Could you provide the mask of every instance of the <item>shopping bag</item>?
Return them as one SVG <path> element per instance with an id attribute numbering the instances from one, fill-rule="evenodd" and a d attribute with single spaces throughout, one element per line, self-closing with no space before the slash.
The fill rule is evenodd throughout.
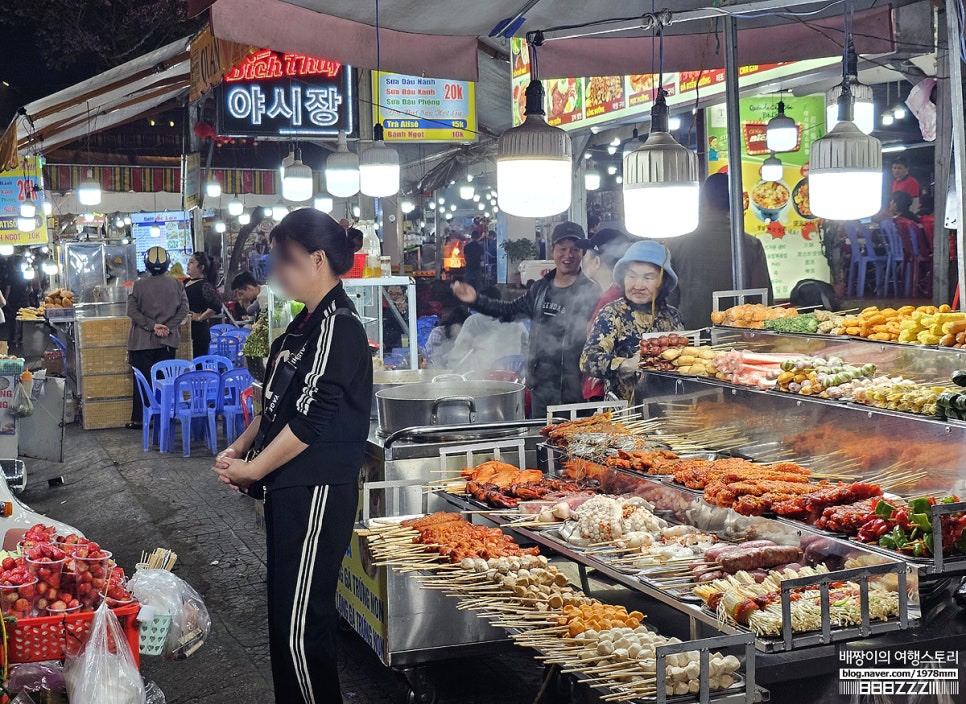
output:
<path id="1" fill-rule="evenodd" d="M 146 704 L 146 694 L 143 682 L 121 625 L 106 603 L 102 603 L 95 613 L 87 639 L 78 655 L 68 655 L 65 666 L 65 676 L 70 704 Z"/>

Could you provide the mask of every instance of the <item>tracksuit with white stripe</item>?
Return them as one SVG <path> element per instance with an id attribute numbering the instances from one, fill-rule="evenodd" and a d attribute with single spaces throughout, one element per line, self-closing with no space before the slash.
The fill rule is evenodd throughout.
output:
<path id="1" fill-rule="evenodd" d="M 265 447 L 286 425 L 309 448 L 262 480 L 266 490 L 265 508 L 268 548 L 268 597 L 270 648 L 276 701 L 280 704 L 329 704 L 341 702 L 336 653 L 337 623 L 335 596 L 341 561 L 349 542 L 358 504 L 358 479 L 369 429 L 372 393 L 372 365 L 366 333 L 340 283 L 326 296 L 311 315 L 301 312 L 272 347 L 265 391 L 266 407 L 282 387 L 286 372 L 292 379 L 280 401 L 263 443 Z"/>

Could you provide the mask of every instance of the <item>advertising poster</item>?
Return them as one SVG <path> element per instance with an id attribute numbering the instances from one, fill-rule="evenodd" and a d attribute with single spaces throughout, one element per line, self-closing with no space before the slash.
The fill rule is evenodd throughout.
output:
<path id="1" fill-rule="evenodd" d="M 166 211 L 150 213 L 131 213 L 131 231 L 136 248 L 139 271 L 144 271 L 144 255 L 152 246 L 160 246 L 166 249 L 171 260 L 171 267 L 180 264 L 183 271 L 187 272 L 187 263 L 193 253 L 190 214 L 184 211 Z"/>
<path id="2" fill-rule="evenodd" d="M 384 138 L 386 142 L 465 142 L 475 140 L 477 127 L 475 92 L 475 84 L 471 82 L 439 79 L 373 71 L 373 107 L 376 122 L 384 126 Z"/>
<path id="3" fill-rule="evenodd" d="M 645 75 L 544 78 L 546 122 L 566 130 L 582 128 L 628 118 L 645 117 L 649 112 L 655 98 L 658 76 L 650 74 Z M 696 99 L 723 95 L 725 88 L 725 69 L 664 74 L 664 86 L 669 107 L 693 105 Z M 837 62 L 836 57 L 795 62 L 751 65 L 739 68 L 739 86 L 745 87 L 811 71 Z M 524 117 L 526 88 L 530 81 L 529 53 L 523 38 L 514 38 L 510 41 L 513 125 L 521 124 Z"/>
<path id="4" fill-rule="evenodd" d="M 745 231 L 759 238 L 764 247 L 776 298 L 787 298 L 796 283 L 806 277 L 829 281 L 829 269 L 819 236 L 817 220 L 809 209 L 807 177 L 810 145 L 825 134 L 825 96 L 785 97 L 786 114 L 797 122 L 800 139 L 795 150 L 777 154 L 783 164 L 783 179 L 773 182 L 762 181 L 760 174 L 761 164 L 769 155 L 766 145 L 766 124 L 777 112 L 777 95 L 756 98 L 742 98 L 740 104 L 743 197 Z M 728 140 L 725 105 L 707 108 L 707 154 L 709 175 L 727 170 Z"/>
<path id="5" fill-rule="evenodd" d="M 9 407 L 12 401 L 17 381 L 17 376 L 10 376 L 4 375 L 0 377 L 0 435 L 16 435 L 16 419 L 10 412 Z"/>
<path id="6" fill-rule="evenodd" d="M 16 169 L 0 172 L 0 244 L 18 246 L 48 243 L 48 232 L 46 219 L 43 215 L 43 199 L 42 195 L 43 183 L 41 170 L 42 164 L 40 157 L 32 156 L 21 161 Z M 30 231 L 21 231 L 18 226 L 21 205 L 26 202 L 32 202 L 36 207 L 37 216 L 35 220 L 36 227 Z"/>

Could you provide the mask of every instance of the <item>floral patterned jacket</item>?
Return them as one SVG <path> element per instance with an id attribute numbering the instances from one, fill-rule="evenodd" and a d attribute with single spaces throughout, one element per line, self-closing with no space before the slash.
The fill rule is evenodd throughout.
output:
<path id="1" fill-rule="evenodd" d="M 657 310 L 656 316 L 651 316 L 651 305 L 637 306 L 623 297 L 602 308 L 593 323 L 581 356 L 580 367 L 583 372 L 604 382 L 607 389 L 623 399 L 630 400 L 633 395 L 637 375 L 620 371 L 621 364 L 638 353 L 642 335 L 653 332 L 668 332 L 685 330 L 683 320 L 676 308 L 666 305 Z"/>

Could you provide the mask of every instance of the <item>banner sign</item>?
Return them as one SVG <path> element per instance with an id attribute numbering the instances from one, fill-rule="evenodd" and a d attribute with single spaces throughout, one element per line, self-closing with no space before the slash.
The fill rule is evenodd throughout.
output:
<path id="1" fill-rule="evenodd" d="M 817 217 L 810 211 L 808 193 L 808 165 L 810 145 L 825 134 L 825 96 L 783 96 L 787 113 L 798 125 L 799 139 L 794 150 L 776 155 L 783 163 L 783 177 L 776 182 L 762 181 L 760 173 L 762 162 L 770 155 L 765 144 L 766 122 L 776 115 L 778 98 L 773 95 L 740 99 L 742 170 L 745 232 L 759 238 L 764 247 L 776 298 L 787 298 L 796 283 L 806 277 L 829 281 L 829 267 L 819 238 Z M 728 141 L 726 108 L 722 105 L 708 108 L 706 115 L 708 142 L 706 151 L 709 175 L 728 169 Z"/>
<path id="2" fill-rule="evenodd" d="M 249 46 L 215 38 L 209 25 L 192 42 L 189 49 L 190 69 L 189 100 L 193 102 L 199 99 L 212 88 L 220 83 L 225 72 L 245 57 L 252 50 Z"/>
<path id="3" fill-rule="evenodd" d="M 31 156 L 21 160 L 17 167 L 7 171 L 0 171 L 0 245 L 28 245 L 48 243 L 48 233 L 47 222 L 43 209 L 43 180 L 41 170 L 41 157 Z M 37 211 L 34 220 L 35 227 L 29 231 L 21 230 L 18 223 L 21 205 L 26 202 L 33 203 Z"/>
<path id="4" fill-rule="evenodd" d="M 220 136 L 289 139 L 303 137 L 337 137 L 340 131 L 354 132 L 354 105 L 352 68 L 336 61 L 297 54 L 277 52 L 265 49 L 250 55 L 226 73 L 223 81 L 216 89 L 218 110 L 217 131 Z"/>
<path id="5" fill-rule="evenodd" d="M 431 78 L 373 71 L 373 108 L 376 122 L 384 126 L 384 138 L 386 142 L 465 142 L 475 140 L 477 125 L 475 97 L 475 84 L 471 82 Z"/>

